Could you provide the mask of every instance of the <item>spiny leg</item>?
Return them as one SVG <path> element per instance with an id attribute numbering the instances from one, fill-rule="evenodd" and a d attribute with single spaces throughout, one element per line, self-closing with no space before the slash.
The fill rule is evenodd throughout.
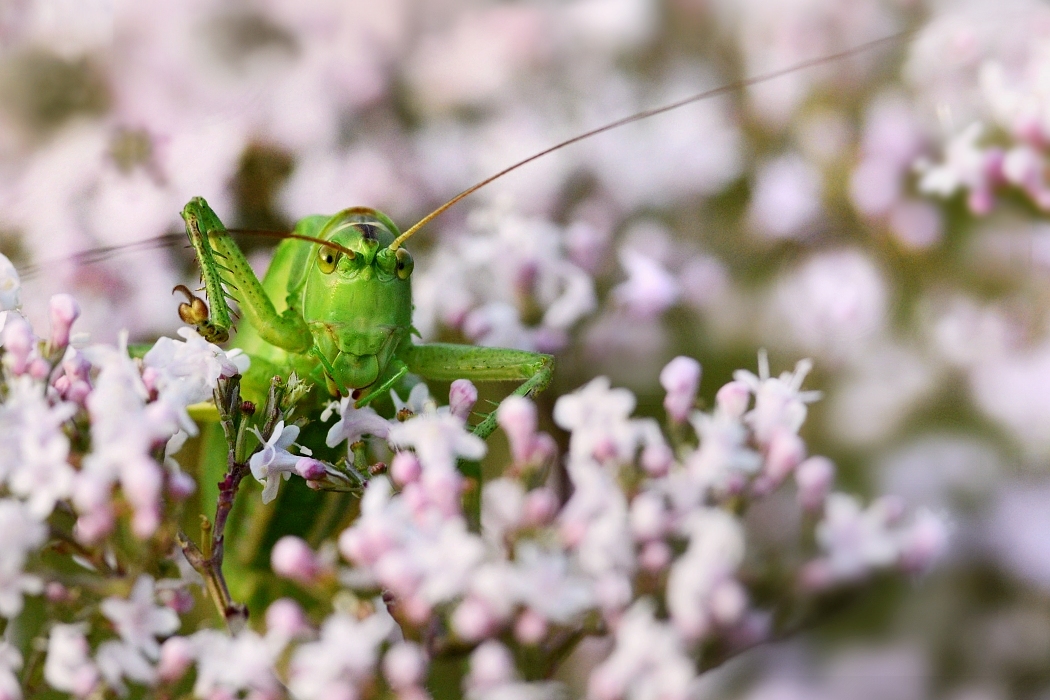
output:
<path id="1" fill-rule="evenodd" d="M 554 359 L 551 355 L 519 350 L 435 343 L 408 346 L 399 351 L 399 355 L 407 365 L 410 371 L 425 378 L 441 380 L 469 379 L 473 381 L 503 381 L 524 380 L 511 394 L 522 396 L 535 395 L 547 387 L 553 375 Z M 496 414 L 493 410 L 473 430 L 474 434 L 484 439 L 492 433 L 496 426 Z"/>
<path id="2" fill-rule="evenodd" d="M 198 327 L 209 341 L 222 342 L 227 337 L 231 321 L 226 296 L 238 302 L 244 314 L 263 340 L 291 352 L 306 353 L 313 344 L 312 334 L 299 311 L 289 308 L 282 314 L 277 313 L 272 302 L 241 251 L 214 212 L 203 199 L 198 197 L 188 202 L 182 213 L 189 237 L 197 256 L 211 311 L 208 325 Z"/>

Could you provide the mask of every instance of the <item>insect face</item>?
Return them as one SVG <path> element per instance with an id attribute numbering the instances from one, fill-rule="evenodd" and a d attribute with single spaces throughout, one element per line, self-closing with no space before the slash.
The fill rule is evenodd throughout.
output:
<path id="1" fill-rule="evenodd" d="M 318 237 L 333 245 L 314 245 L 313 259 L 304 284 L 298 295 L 300 307 L 317 345 L 332 371 L 335 385 L 341 389 L 359 388 L 374 383 L 399 344 L 410 333 L 412 308 L 409 276 L 412 268 L 411 256 L 404 250 L 390 251 L 389 246 L 396 236 L 380 214 L 349 210 L 333 216 L 323 227 Z"/>

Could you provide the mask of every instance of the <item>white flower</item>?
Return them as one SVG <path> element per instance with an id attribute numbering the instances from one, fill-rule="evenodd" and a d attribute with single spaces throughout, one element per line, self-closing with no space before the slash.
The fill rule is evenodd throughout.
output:
<path id="1" fill-rule="evenodd" d="M 676 502 L 688 501 L 687 507 L 691 507 L 710 490 L 721 491 L 733 486 L 735 479 L 752 475 L 758 471 L 762 464 L 762 456 L 749 447 L 749 433 L 741 421 L 718 411 L 713 415 L 696 412 L 689 418 L 699 438 L 699 447 L 684 460 L 696 492 L 673 494 Z"/>
<path id="2" fill-rule="evenodd" d="M 629 417 L 635 406 L 635 397 L 629 390 L 620 388 L 613 389 L 608 378 L 603 376 L 594 379 L 576 392 L 560 397 L 555 404 L 553 416 L 556 423 L 564 429 L 571 431 L 570 452 L 573 457 L 586 459 L 614 457 L 621 460 L 630 459 L 637 443 L 638 433 L 636 424 L 630 421 Z"/>
<path id="3" fill-rule="evenodd" d="M 770 377 L 767 355 L 764 350 L 759 353 L 759 376 L 745 370 L 737 370 L 733 375 L 735 380 L 745 383 L 755 396 L 755 407 L 744 416 L 745 421 L 751 428 L 760 444 L 767 445 L 777 431 L 783 429 L 796 434 L 804 421 L 807 413 L 806 404 L 818 400 L 822 394 L 815 391 L 800 391 L 801 385 L 812 367 L 810 360 L 799 360 L 793 373 L 784 372 L 777 378 Z"/>
<path id="4" fill-rule="evenodd" d="M 9 618 L 16 616 L 23 608 L 23 594 L 38 594 L 42 589 L 42 581 L 35 576 L 24 574 L 23 569 L 29 553 L 39 548 L 47 540 L 47 527 L 36 519 L 25 504 L 13 499 L 0 499 L 0 615 Z"/>
<path id="5" fill-rule="evenodd" d="M 580 461 L 572 465 L 570 474 L 574 489 L 573 494 L 558 516 L 558 521 L 563 538 L 568 542 L 572 555 L 580 570 L 596 578 L 605 575 L 632 571 L 634 564 L 632 541 L 630 534 L 626 497 L 612 476 L 593 462 Z"/>
<path id="6" fill-rule="evenodd" d="M 268 637 L 264 638 L 248 628 L 232 637 L 226 633 L 206 628 L 188 637 L 197 661 L 197 678 L 192 691 L 196 697 L 238 697 L 242 691 L 257 691 L 248 695 L 254 697 L 276 697 L 279 685 L 273 671 L 273 666 L 284 645 L 282 640 Z"/>
<path id="7" fill-rule="evenodd" d="M 291 658 L 289 688 L 295 696 L 304 700 L 331 698 L 338 689 L 366 687 L 375 675 L 380 645 L 389 638 L 395 627 L 390 616 L 375 615 L 359 620 L 343 613 L 335 613 L 323 623 L 319 641 L 301 645 Z"/>
<path id="8" fill-rule="evenodd" d="M 419 414 L 401 424 L 392 427 L 389 434 L 390 443 L 400 447 L 413 447 L 424 468 L 450 470 L 454 469 L 456 459 L 460 457 L 472 460 L 480 459 L 486 452 L 486 446 L 483 440 L 467 431 L 465 424 L 461 419 L 448 413 L 437 412 L 426 414 Z"/>
<path id="9" fill-rule="evenodd" d="M 616 302 L 627 309 L 631 315 L 641 318 L 652 318 L 658 316 L 676 303 L 681 295 L 681 286 L 675 277 L 657 260 L 630 247 L 620 248 L 618 256 L 621 265 L 628 275 L 628 279 L 613 288 L 611 293 Z"/>
<path id="10" fill-rule="evenodd" d="M 858 498 L 842 493 L 831 493 L 826 500 L 824 519 L 816 527 L 816 538 L 825 555 L 822 561 L 832 581 L 851 580 L 864 576 L 872 569 L 889 566 L 896 561 L 900 553 L 899 539 L 893 526 L 901 513 L 900 505 L 895 499 L 883 498 L 875 501 L 866 509 L 862 509 Z"/>
<path id="11" fill-rule="evenodd" d="M 690 537 L 687 551 L 672 565 L 667 585 L 667 604 L 676 628 L 688 639 L 699 639 L 708 632 L 713 622 L 723 622 L 712 608 L 715 603 L 714 599 L 720 587 L 737 585 L 730 578 L 742 561 L 745 547 L 743 529 L 738 520 L 721 509 L 703 508 L 693 512 L 681 530 Z"/>
<path id="12" fill-rule="evenodd" d="M 93 521 L 104 522 L 110 509 L 109 488 L 119 480 L 124 494 L 135 510 L 132 522 L 134 533 L 141 538 L 151 535 L 159 524 L 164 470 L 152 456 L 155 448 L 164 443 L 178 430 L 179 418 L 176 408 L 163 401 L 148 402 L 149 394 L 136 365 L 127 355 L 125 333 L 117 347 L 94 346 L 85 350 L 85 355 L 99 370 L 94 389 L 87 397 L 86 403 L 91 420 L 92 452 L 85 457 L 74 491 L 74 502 L 84 524 Z M 91 531 L 95 537 L 104 533 Z"/>
<path id="13" fill-rule="evenodd" d="M 159 657 L 160 647 L 155 637 L 165 637 L 174 633 L 181 626 L 178 616 L 171 608 L 155 605 L 154 579 L 147 575 L 141 575 L 137 580 L 128 599 L 109 597 L 102 601 L 101 610 L 104 616 L 112 622 L 121 638 L 133 649 L 141 652 L 151 659 L 155 660 Z"/>
<path id="14" fill-rule="evenodd" d="M 180 342 L 168 337 L 160 337 L 142 360 L 147 369 L 143 376 L 149 376 L 151 387 L 157 389 L 161 400 L 168 402 L 179 414 L 181 428 L 191 435 L 197 435 L 197 428 L 186 411 L 186 407 L 210 399 L 220 377 L 229 377 L 247 370 L 250 360 L 247 355 L 232 350 L 229 355 L 217 346 L 207 341 L 192 328 L 182 327 L 176 332 L 186 340 Z"/>
<path id="15" fill-rule="evenodd" d="M 56 502 L 72 495 L 75 472 L 68 463 L 69 441 L 62 429 L 63 423 L 75 413 L 76 405 L 58 401 L 53 406 L 45 397 L 45 385 L 26 375 L 11 377 L 8 383 L 8 394 L 4 403 L 0 405 L 0 441 L 5 446 L 0 452 L 0 478 L 6 478 L 13 493 L 26 499 L 31 513 L 41 520 L 50 515 Z"/>
<path id="16" fill-rule="evenodd" d="M 19 305 L 20 282 L 20 278 L 16 269 L 10 259 L 0 253 L 0 312 L 16 309 Z"/>
<path id="17" fill-rule="evenodd" d="M 616 629 L 614 649 L 607 659 L 595 669 L 590 678 L 588 690 L 591 697 L 604 698 L 620 697 L 640 700 L 648 698 L 681 698 L 692 697 L 691 689 L 697 680 L 694 664 L 686 653 L 681 639 L 672 626 L 655 619 L 653 602 L 646 597 L 634 603 L 626 613 Z"/>
<path id="18" fill-rule="evenodd" d="M 0 698 L 7 700 L 21 700 L 22 696 L 21 684 L 16 673 L 22 668 L 23 662 L 22 655 L 16 648 L 6 641 L 0 641 Z"/>
<path id="19" fill-rule="evenodd" d="M 344 397 L 340 403 L 338 410 L 340 418 L 329 430 L 326 439 L 326 443 L 330 448 L 344 441 L 352 443 L 360 439 L 365 435 L 373 435 L 380 438 L 386 438 L 390 429 L 390 423 L 378 415 L 372 407 L 365 407 L 360 409 L 353 407 L 353 400 L 349 397 Z M 425 388 L 424 383 L 416 386 L 421 386 Z"/>
<path id="20" fill-rule="evenodd" d="M 300 428 L 294 425 L 285 426 L 283 419 L 277 423 L 269 439 L 264 441 L 262 448 L 250 457 L 249 466 L 254 477 L 261 483 L 265 484 L 262 495 L 263 504 L 272 502 L 276 498 L 281 478 L 288 480 L 299 457 L 289 452 L 287 448 L 298 438 Z M 253 429 L 262 442 L 262 436 L 257 430 Z"/>
<path id="21" fill-rule="evenodd" d="M 87 696 L 96 685 L 99 679 L 99 672 L 90 658 L 90 648 L 84 634 L 83 625 L 55 624 L 50 631 L 43 677 L 52 688 L 81 697 Z"/>
<path id="22" fill-rule="evenodd" d="M 577 616 L 595 604 L 595 598 L 588 580 L 574 571 L 569 558 L 563 552 L 543 548 L 537 543 L 526 541 L 516 548 L 513 569 L 514 592 L 519 601 L 546 619 L 559 624 L 568 624 Z"/>
<path id="23" fill-rule="evenodd" d="M 397 413 L 406 410 L 416 415 L 435 412 L 437 411 L 437 405 L 435 400 L 431 397 L 428 386 L 425 383 L 421 382 L 412 387 L 409 393 L 407 400 L 402 401 L 396 392 L 391 388 L 390 395 Z"/>
<path id="24" fill-rule="evenodd" d="M 95 660 L 99 671 L 106 684 L 123 696 L 127 691 L 122 679 L 127 678 L 142 684 L 151 685 L 156 681 L 157 675 L 155 670 L 140 648 L 122 641 L 110 640 L 99 645 Z"/>

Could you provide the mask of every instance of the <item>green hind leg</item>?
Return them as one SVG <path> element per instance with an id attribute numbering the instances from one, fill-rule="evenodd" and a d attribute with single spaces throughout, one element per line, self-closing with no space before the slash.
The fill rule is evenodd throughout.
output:
<path id="1" fill-rule="evenodd" d="M 398 352 L 410 371 L 425 378 L 440 380 L 468 379 L 472 381 L 506 381 L 523 380 L 511 395 L 526 396 L 535 395 L 547 387 L 553 375 L 554 358 L 550 355 L 520 350 L 478 347 L 452 344 L 433 343 L 435 344 L 410 345 Z M 493 410 L 473 430 L 474 434 L 484 439 L 492 433 L 496 426 L 496 416 Z"/>

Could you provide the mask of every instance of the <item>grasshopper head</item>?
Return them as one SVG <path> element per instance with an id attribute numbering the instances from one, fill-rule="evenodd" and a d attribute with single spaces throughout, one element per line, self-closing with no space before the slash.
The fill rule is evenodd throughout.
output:
<path id="1" fill-rule="evenodd" d="M 301 309 L 314 337 L 315 344 L 335 373 L 332 378 L 337 386 L 351 389 L 369 386 L 379 378 L 400 342 L 410 334 L 412 309 L 410 279 L 413 268 L 412 257 L 403 249 L 389 249 L 399 232 L 387 216 L 370 209 L 356 208 L 340 212 L 325 222 L 317 237 L 333 245 L 317 244 L 313 246 L 301 294 Z"/>
<path id="2" fill-rule="evenodd" d="M 341 211 L 327 222 L 318 237 L 334 242 L 338 247 L 319 246 L 315 262 L 317 270 L 325 276 L 338 272 L 343 276 L 373 276 L 382 281 L 397 279 L 408 280 L 414 268 L 412 256 L 403 248 L 391 249 L 390 245 L 399 233 L 392 221 L 380 212 L 361 207 Z M 351 251 L 352 255 L 345 254 L 340 248 Z"/>

